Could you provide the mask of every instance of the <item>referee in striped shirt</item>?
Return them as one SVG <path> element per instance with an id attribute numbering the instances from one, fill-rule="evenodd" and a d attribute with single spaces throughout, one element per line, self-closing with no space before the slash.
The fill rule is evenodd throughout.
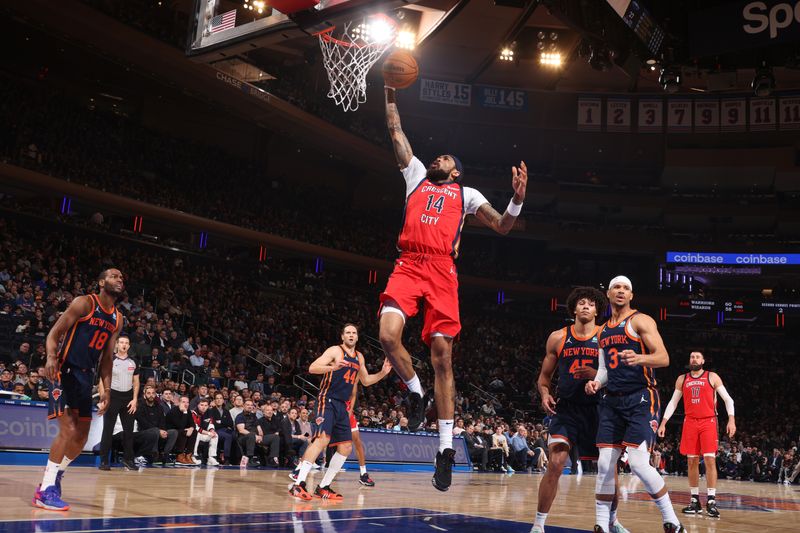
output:
<path id="1" fill-rule="evenodd" d="M 104 470 L 110 470 L 109 461 L 109 453 L 111 449 L 114 428 L 116 423 L 117 416 L 119 415 L 123 429 L 122 437 L 124 452 L 123 466 L 127 470 L 137 470 L 133 461 L 134 457 L 133 434 L 136 408 L 139 390 L 139 366 L 136 361 L 129 357 L 130 338 L 123 332 L 119 337 L 113 362 L 110 396 L 110 404 L 104 415 L 102 436 L 100 449 L 101 463 L 99 469 Z M 100 381 L 100 389 L 104 385 Z"/>

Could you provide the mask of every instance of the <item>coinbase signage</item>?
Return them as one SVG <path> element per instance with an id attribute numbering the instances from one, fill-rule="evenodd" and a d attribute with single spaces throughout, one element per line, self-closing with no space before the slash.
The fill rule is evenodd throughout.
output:
<path id="1" fill-rule="evenodd" d="M 669 251 L 666 254 L 666 263 L 673 263 L 703 264 L 716 265 L 746 265 L 750 266 L 771 265 L 800 265 L 800 254 L 749 253 L 733 253 L 699 252 Z"/>
<path id="2" fill-rule="evenodd" d="M 59 426 L 57 419 L 47 419 L 47 403 L 28 401 L 0 400 L 0 449 L 23 449 L 40 450 L 49 449 L 53 438 L 58 434 Z M 94 410 L 90 433 L 83 451 L 91 451 L 101 438 L 103 421 Z"/>
<path id="3" fill-rule="evenodd" d="M 422 433 L 397 432 L 385 430 L 377 430 L 361 428 L 360 435 L 365 451 L 366 462 L 411 463 L 419 463 L 432 464 L 438 450 L 439 444 L 438 434 Z M 460 465 L 470 464 L 466 449 L 466 443 L 464 437 L 456 436 L 453 440 L 453 447 L 456 451 L 455 464 Z M 356 460 L 355 449 L 350 454 L 349 459 Z"/>

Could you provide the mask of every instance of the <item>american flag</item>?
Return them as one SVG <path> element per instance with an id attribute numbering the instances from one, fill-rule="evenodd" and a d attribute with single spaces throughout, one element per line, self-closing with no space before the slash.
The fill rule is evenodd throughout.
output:
<path id="1" fill-rule="evenodd" d="M 229 29 L 235 27 L 236 17 L 236 9 L 235 9 L 214 17 L 210 21 L 209 31 L 213 33 Z"/>

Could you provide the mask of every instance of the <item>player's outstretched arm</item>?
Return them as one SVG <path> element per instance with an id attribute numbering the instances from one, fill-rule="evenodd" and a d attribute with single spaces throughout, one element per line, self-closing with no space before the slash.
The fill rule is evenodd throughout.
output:
<path id="1" fill-rule="evenodd" d="M 346 365 L 344 358 L 339 359 L 338 356 L 341 351 L 340 346 L 331 346 L 309 366 L 309 373 L 314 374 L 325 374 L 339 369 Z"/>
<path id="2" fill-rule="evenodd" d="M 665 428 L 668 421 L 674 413 L 682 396 L 682 391 L 685 375 L 682 375 L 677 378 L 672 398 L 666 407 L 658 431 L 658 437 L 664 437 L 665 433 Z"/>
<path id="3" fill-rule="evenodd" d="M 730 439 L 734 436 L 736 431 L 735 416 L 734 401 L 726 389 L 721 379 L 718 374 L 711 372 L 709 377 L 709 381 L 717 394 L 723 399 L 728 416 L 728 422 L 726 427 L 726 431 Z"/>
<path id="4" fill-rule="evenodd" d="M 476 212 L 476 217 L 485 225 L 500 234 L 507 235 L 512 228 L 516 219 L 519 215 L 526 195 L 527 179 L 527 168 L 525 163 L 521 160 L 519 168 L 512 166 L 512 186 L 514 190 L 514 194 L 506 210 L 502 215 L 498 212 L 488 203 L 481 205 Z"/>
<path id="5" fill-rule="evenodd" d="M 394 88 L 386 87 L 385 92 L 386 121 L 398 165 L 402 169 L 407 168 L 412 160 L 413 154 L 409 141 L 402 130 L 399 113 L 396 102 L 396 92 Z"/>
<path id="6" fill-rule="evenodd" d="M 46 339 L 46 349 L 47 361 L 45 367 L 45 378 L 52 382 L 57 379 L 57 375 L 59 370 L 58 351 L 58 344 L 61 339 L 74 324 L 80 319 L 85 316 L 91 311 L 93 306 L 90 296 L 81 296 L 74 299 L 67 309 L 58 319 L 49 332 Z"/>
<path id="7" fill-rule="evenodd" d="M 369 386 L 374 384 L 385 378 L 390 373 L 392 369 L 391 363 L 390 363 L 388 358 L 385 359 L 381 370 L 374 374 L 369 374 L 366 367 L 363 355 L 359 354 L 359 357 L 361 364 L 359 371 L 359 379 L 363 386 Z"/>
<path id="8" fill-rule="evenodd" d="M 555 414 L 555 410 L 556 402 L 551 392 L 552 380 L 557 364 L 559 347 L 562 343 L 564 339 L 565 331 L 562 329 L 551 333 L 546 344 L 546 352 L 537 381 L 537 386 L 540 396 L 543 410 L 550 415 Z"/>

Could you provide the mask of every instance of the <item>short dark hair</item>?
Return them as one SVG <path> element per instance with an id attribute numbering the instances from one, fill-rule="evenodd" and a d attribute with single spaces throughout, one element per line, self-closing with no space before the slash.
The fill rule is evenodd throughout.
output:
<path id="1" fill-rule="evenodd" d="M 567 309 L 571 316 L 574 316 L 578 302 L 583 299 L 587 299 L 594 302 L 599 317 L 604 315 L 607 304 L 607 297 L 597 288 L 586 286 L 582 286 L 580 287 L 576 287 L 569 295 L 567 299 Z"/>
<path id="2" fill-rule="evenodd" d="M 209 399 L 205 397 L 203 397 L 199 399 L 198 404 L 203 403 L 208 403 L 209 401 Z"/>
<path id="3" fill-rule="evenodd" d="M 113 269 L 116 270 L 120 270 L 115 267 L 108 267 L 100 272 L 97 278 L 98 282 L 105 279 L 108 273 L 108 271 Z"/>
<path id="4" fill-rule="evenodd" d="M 348 327 L 354 327 L 358 334 L 359 328 L 356 324 L 348 322 L 349 323 L 345 323 L 342 328 L 340 334 L 344 335 L 344 330 Z"/>

